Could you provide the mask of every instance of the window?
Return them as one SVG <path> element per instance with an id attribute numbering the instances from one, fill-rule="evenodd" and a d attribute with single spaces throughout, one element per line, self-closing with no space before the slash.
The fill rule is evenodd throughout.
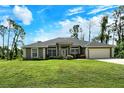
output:
<path id="1" fill-rule="evenodd" d="M 32 49 L 32 58 L 37 58 L 37 49 Z"/>
<path id="2" fill-rule="evenodd" d="M 79 49 L 77 48 L 71 48 L 71 54 L 79 54 Z"/>
<path id="3" fill-rule="evenodd" d="M 56 56 L 56 48 L 49 48 L 48 51 L 48 56 Z"/>
<path id="4" fill-rule="evenodd" d="M 39 58 L 43 58 L 43 50 L 44 49 L 40 48 L 38 50 L 38 56 Z"/>

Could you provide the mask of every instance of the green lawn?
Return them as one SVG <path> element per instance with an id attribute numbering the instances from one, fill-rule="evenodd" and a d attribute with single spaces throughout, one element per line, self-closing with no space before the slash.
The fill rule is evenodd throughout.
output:
<path id="1" fill-rule="evenodd" d="M 13 88 L 20 87 L 33 87 L 37 88 L 40 87 L 47 88 L 45 87 L 63 88 L 72 87 L 70 88 L 80 87 L 78 88 L 87 87 L 124 87 L 124 65 L 114 64 L 110 63 L 100 62 L 93 60 L 53 60 L 35 61 L 16 61 L 18 60 L 12 61 L 8 61 L 6 62 L 1 60 L 0 63 L 0 87 L 15 87 Z"/>

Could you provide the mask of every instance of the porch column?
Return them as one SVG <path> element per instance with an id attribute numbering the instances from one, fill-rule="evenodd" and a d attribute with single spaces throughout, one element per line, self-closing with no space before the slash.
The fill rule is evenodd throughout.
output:
<path id="1" fill-rule="evenodd" d="M 87 59 L 88 57 L 88 48 L 85 48 L 85 55 Z"/>
<path id="2" fill-rule="evenodd" d="M 68 50 L 70 56 L 71 53 L 71 45 L 69 45 Z"/>
<path id="3" fill-rule="evenodd" d="M 37 58 L 39 58 L 39 48 L 37 48 Z"/>
<path id="4" fill-rule="evenodd" d="M 112 46 L 111 52 L 112 56 L 110 57 L 114 58 L 114 48 Z"/>
<path id="5" fill-rule="evenodd" d="M 59 56 L 61 56 L 61 46 L 59 44 Z"/>
<path id="6" fill-rule="evenodd" d="M 26 58 L 26 48 L 23 48 L 23 58 Z"/>
<path id="7" fill-rule="evenodd" d="M 80 45 L 78 49 L 79 49 L 79 54 L 81 54 L 81 52 Z"/>
<path id="8" fill-rule="evenodd" d="M 59 56 L 59 44 L 56 44 L 56 56 Z"/>
<path id="9" fill-rule="evenodd" d="M 47 58 L 46 57 L 46 52 L 44 47 L 43 49 L 43 59 Z"/>

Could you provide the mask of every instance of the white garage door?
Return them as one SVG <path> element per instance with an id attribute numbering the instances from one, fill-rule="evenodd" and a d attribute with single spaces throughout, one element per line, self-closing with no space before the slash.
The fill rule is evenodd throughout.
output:
<path id="1" fill-rule="evenodd" d="M 89 58 L 110 58 L 110 48 L 101 48 L 103 49 L 100 48 L 96 49 L 98 48 L 92 49 L 94 48 L 90 49 L 89 50 Z"/>

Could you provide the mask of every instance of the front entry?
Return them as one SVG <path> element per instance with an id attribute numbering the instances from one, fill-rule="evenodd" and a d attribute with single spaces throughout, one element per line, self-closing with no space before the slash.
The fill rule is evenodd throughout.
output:
<path id="1" fill-rule="evenodd" d="M 66 57 L 67 55 L 67 49 L 61 49 L 61 56 Z"/>

